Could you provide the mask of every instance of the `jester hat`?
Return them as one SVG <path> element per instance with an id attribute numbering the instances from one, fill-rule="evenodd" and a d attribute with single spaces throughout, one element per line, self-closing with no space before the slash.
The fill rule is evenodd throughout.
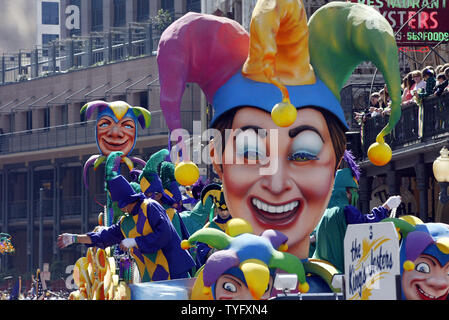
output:
<path id="1" fill-rule="evenodd" d="M 401 234 L 402 238 L 400 253 L 401 263 L 401 273 L 404 271 L 409 271 L 414 269 L 414 261 L 422 254 L 429 254 L 436 258 L 442 266 L 446 265 L 449 261 L 449 225 L 442 223 L 423 223 L 419 218 L 412 216 L 403 216 L 399 218 L 388 218 L 381 221 L 392 221 Z"/>
<path id="2" fill-rule="evenodd" d="M 87 119 L 89 119 L 96 109 L 98 110 L 97 117 L 97 121 L 104 116 L 110 116 L 115 122 L 119 122 L 122 118 L 128 117 L 132 119 L 135 123 L 139 123 L 142 128 L 149 128 L 151 121 L 151 113 L 147 109 L 140 107 L 132 107 L 127 103 L 123 101 L 106 102 L 101 100 L 97 100 L 88 103 L 83 106 L 80 111 L 81 114 L 85 113 Z M 134 143 L 130 152 L 131 153 L 134 148 L 137 137 L 137 129 L 135 138 Z M 101 153 L 102 152 L 99 146 L 97 140 L 97 146 Z"/>
<path id="3" fill-rule="evenodd" d="M 204 206 L 209 197 L 211 197 L 215 206 L 215 207 L 219 208 L 223 210 L 227 210 L 227 207 L 226 202 L 224 197 L 224 193 L 221 185 L 214 183 L 212 183 L 203 188 L 201 192 L 201 196 L 200 197 L 203 204 Z"/>
<path id="4" fill-rule="evenodd" d="M 259 0 L 254 8 L 249 33 L 237 22 L 228 18 L 196 13 L 188 13 L 170 25 L 163 33 L 159 43 L 157 60 L 159 68 L 160 94 L 160 104 L 170 130 L 181 127 L 180 112 L 180 102 L 187 82 L 193 82 L 199 85 L 213 108 L 212 127 L 225 112 L 240 106 L 253 106 L 269 112 L 281 102 L 299 108 L 314 106 L 330 111 L 346 129 L 347 125 L 340 103 L 340 91 L 356 66 L 363 61 L 372 61 L 383 74 L 392 100 L 390 121 L 376 138 L 377 143 L 389 150 L 384 158 L 386 164 L 391 157 L 391 150 L 384 142 L 383 136 L 390 133 L 400 118 L 401 82 L 399 73 L 397 47 L 392 29 L 386 19 L 373 8 L 361 4 L 345 2 L 332 2 L 322 7 L 313 14 L 308 23 L 303 4 L 300 0 Z M 378 157 L 373 163 L 381 165 Z M 292 113 L 296 118 L 296 110 Z"/>
<path id="5" fill-rule="evenodd" d="M 142 191 L 147 195 L 155 192 L 163 193 L 163 188 L 161 179 L 159 175 L 159 168 L 161 164 L 165 159 L 170 152 L 166 149 L 162 149 L 157 152 L 151 155 L 150 159 L 146 163 L 139 177 L 139 181 L 141 186 Z"/>
<path id="6" fill-rule="evenodd" d="M 280 268 L 289 273 L 297 274 L 299 282 L 298 289 L 302 292 L 307 292 L 309 287 L 306 281 L 304 268 L 300 259 L 286 252 L 288 238 L 282 233 L 276 230 L 266 230 L 259 236 L 253 234 L 251 225 L 243 219 L 235 218 L 228 221 L 226 229 L 226 233 L 213 228 L 204 228 L 197 231 L 187 240 L 182 241 L 181 246 L 185 249 L 190 248 L 194 242 L 202 242 L 219 250 L 212 254 L 205 263 L 201 279 L 204 285 L 204 294 L 211 296 L 213 293 L 211 288 L 222 274 L 229 273 L 236 275 L 243 273 L 244 279 L 254 299 L 259 299 L 265 292 L 269 282 L 270 274 L 270 269 Z"/>

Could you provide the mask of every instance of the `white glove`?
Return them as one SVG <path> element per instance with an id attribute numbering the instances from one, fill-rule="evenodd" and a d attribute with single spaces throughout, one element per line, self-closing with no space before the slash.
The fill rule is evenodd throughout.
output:
<path id="1" fill-rule="evenodd" d="M 121 241 L 121 244 L 127 248 L 129 249 L 129 248 L 137 246 L 137 244 L 134 238 L 125 238 L 125 239 Z"/>
<path id="2" fill-rule="evenodd" d="M 76 235 L 74 234 L 68 233 L 64 233 L 60 235 L 60 238 L 58 242 L 60 242 L 62 245 L 62 247 L 66 247 L 76 242 Z"/>
<path id="3" fill-rule="evenodd" d="M 401 196 L 392 196 L 388 198 L 384 205 L 385 206 L 390 210 L 397 208 L 401 203 Z"/>

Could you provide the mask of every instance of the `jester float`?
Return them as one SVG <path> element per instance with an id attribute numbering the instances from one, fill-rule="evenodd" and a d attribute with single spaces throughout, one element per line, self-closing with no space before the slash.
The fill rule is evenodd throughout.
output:
<path id="1" fill-rule="evenodd" d="M 321 219 L 331 196 L 336 173 L 346 148 L 345 133 L 348 127 L 340 102 L 340 91 L 356 66 L 363 61 L 372 61 L 382 73 L 392 100 L 390 122 L 378 135 L 375 144 L 369 148 L 368 156 L 375 165 L 384 165 L 391 159 L 391 150 L 384 141 L 384 136 L 390 133 L 400 118 L 401 82 L 399 73 L 397 47 L 392 29 L 384 17 L 371 7 L 355 3 L 333 2 L 321 7 L 307 20 L 303 3 L 298 0 L 259 0 L 254 8 L 249 33 L 238 23 L 230 19 L 205 14 L 189 13 L 177 20 L 164 31 L 159 42 L 158 57 L 161 108 L 171 131 L 181 127 L 180 103 L 187 81 L 199 84 L 212 108 L 213 117 L 209 126 L 214 129 L 214 136 L 208 145 L 213 167 L 222 182 L 223 192 L 230 216 L 247 220 L 257 235 L 270 228 L 279 231 L 288 236 L 288 252 L 300 259 L 308 259 L 310 235 Z M 326 276 L 318 276 L 311 290 L 329 292 L 333 290 Z M 312 261 L 316 265 L 327 265 L 325 261 Z"/>
<path id="2" fill-rule="evenodd" d="M 403 216 L 399 218 L 388 218 L 383 221 L 390 221 L 394 223 L 401 237 L 400 255 L 401 287 L 401 298 L 407 300 L 447 300 L 449 293 L 449 225 L 442 223 L 425 223 L 415 216 Z"/>
<path id="3" fill-rule="evenodd" d="M 97 265 L 103 266 L 99 274 L 100 280 L 105 277 L 108 263 L 111 271 L 115 271 L 109 261 L 110 254 L 102 258 L 97 258 L 96 254 L 106 255 L 104 249 L 119 244 L 122 250 L 129 251 L 137 265 L 142 282 L 184 278 L 189 276 L 188 272 L 194 265 L 193 260 L 188 252 L 181 250 L 180 245 L 181 240 L 163 207 L 156 201 L 147 197 L 141 192 L 137 193 L 126 179 L 117 173 L 118 168 L 121 161 L 122 152 L 111 152 L 106 161 L 106 167 L 113 170 L 108 170 L 106 185 L 111 201 L 121 210 L 126 213 L 118 222 L 108 227 L 100 228 L 95 231 L 80 235 L 74 234 L 63 234 L 58 239 L 58 247 L 63 248 L 73 243 L 82 243 L 94 249 Z M 89 294 L 89 285 L 85 285 L 86 291 L 85 298 L 110 298 L 103 279 L 96 287 L 103 293 L 96 296 L 93 293 Z M 85 272 L 89 259 L 80 258 L 79 267 L 79 273 Z M 84 281 L 92 285 L 92 277 L 84 277 Z M 113 298 L 118 293 L 113 293 Z M 107 259 L 107 263 L 101 263 Z M 93 280 L 95 284 L 96 276 Z M 91 273 L 95 273 L 94 269 Z M 80 290 L 80 294 L 84 291 Z"/>

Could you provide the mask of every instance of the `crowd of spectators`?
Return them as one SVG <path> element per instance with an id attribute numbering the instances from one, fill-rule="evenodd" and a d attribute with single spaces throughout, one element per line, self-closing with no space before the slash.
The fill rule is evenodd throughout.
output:
<path id="1" fill-rule="evenodd" d="M 439 65 L 435 68 L 432 66 L 427 66 L 422 70 L 414 70 L 405 75 L 402 81 L 402 98 L 401 105 L 404 106 L 415 103 L 419 100 L 431 95 L 435 95 L 440 96 L 444 92 L 448 92 L 449 88 L 448 84 L 449 80 L 449 62 L 443 65 Z M 371 94 L 369 106 L 365 110 L 358 112 L 354 112 L 354 119 L 360 124 L 369 118 L 379 116 L 390 115 L 390 110 L 391 100 L 389 96 L 387 86 L 385 85 L 379 92 L 375 92 Z"/>

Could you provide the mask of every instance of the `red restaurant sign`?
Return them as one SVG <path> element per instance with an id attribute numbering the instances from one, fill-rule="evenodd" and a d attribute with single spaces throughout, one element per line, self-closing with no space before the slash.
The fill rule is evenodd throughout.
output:
<path id="1" fill-rule="evenodd" d="M 440 42 L 444 43 L 449 42 L 449 0 L 351 0 L 351 2 L 356 2 L 365 4 L 376 8 L 387 20 L 391 25 L 395 33 L 398 46 L 420 46 L 435 45 Z"/>

